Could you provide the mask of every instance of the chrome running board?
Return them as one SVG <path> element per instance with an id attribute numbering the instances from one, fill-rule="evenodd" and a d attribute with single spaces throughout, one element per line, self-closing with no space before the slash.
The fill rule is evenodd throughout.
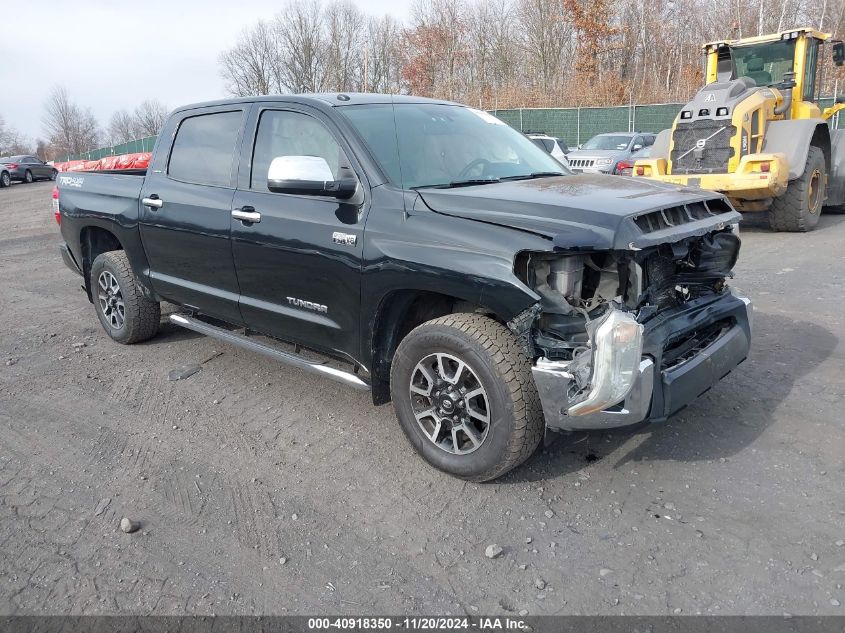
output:
<path id="1" fill-rule="evenodd" d="M 353 373 L 329 366 L 326 361 L 310 360 L 298 354 L 283 351 L 251 339 L 247 336 L 215 326 L 188 315 L 180 314 L 171 314 L 169 320 L 174 324 L 246 349 L 263 354 L 285 364 L 289 365 L 332 379 L 358 390 L 365 391 L 370 389 L 370 384 Z"/>

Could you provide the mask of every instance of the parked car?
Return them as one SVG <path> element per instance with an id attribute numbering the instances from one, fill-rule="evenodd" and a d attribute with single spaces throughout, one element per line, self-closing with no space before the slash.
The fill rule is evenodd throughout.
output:
<path id="1" fill-rule="evenodd" d="M 566 156 L 569 151 L 567 144 L 562 139 L 540 134 L 532 134 L 530 133 L 526 135 L 539 147 L 545 151 L 563 165 L 568 167 L 568 161 Z"/>
<path id="2" fill-rule="evenodd" d="M 125 173 L 62 172 L 54 196 L 65 264 L 81 276 L 102 328 L 117 343 L 132 344 L 152 338 L 159 329 L 162 300 L 182 307 L 169 321 L 371 393 L 375 405 L 392 401 L 401 427 L 414 448 L 433 466 L 473 482 L 496 478 L 531 456 L 547 430 L 605 429 L 667 418 L 708 390 L 747 356 L 751 332 L 751 302 L 733 293 L 727 282 L 741 246 L 734 227 L 740 216 L 720 194 L 648 181 L 569 173 L 523 135 L 486 112 L 446 102 L 408 96 L 331 94 L 241 98 L 183 107 L 168 116 L 148 168 Z M 343 419 L 377 433 L 375 420 Z M 323 360 L 299 354 L 300 346 L 321 353 Z M 281 350 L 276 339 L 295 345 Z M 247 336 L 246 329 L 271 338 Z"/>
<path id="3" fill-rule="evenodd" d="M 628 176 L 632 175 L 634 166 L 637 160 L 648 158 L 651 152 L 652 146 L 650 145 L 633 152 L 629 157 L 621 160 L 617 164 L 614 173 L 618 175 L 624 175 Z"/>
<path id="4" fill-rule="evenodd" d="M 0 163 L 0 188 L 4 188 L 11 185 L 11 175 L 9 170 L 4 164 Z"/>
<path id="5" fill-rule="evenodd" d="M 36 180 L 55 180 L 58 171 L 52 166 L 34 156 L 28 155 L 18 155 L 9 157 L 0 157 L 0 163 L 9 171 L 10 181 L 18 181 L 30 183 Z"/>
<path id="6" fill-rule="evenodd" d="M 593 137 L 577 149 L 568 154 L 569 166 L 575 173 L 585 172 L 615 174 L 618 161 L 631 157 L 632 153 L 646 146 L 651 146 L 654 142 L 655 134 L 631 133 L 625 133 L 612 133 L 600 134 Z"/>

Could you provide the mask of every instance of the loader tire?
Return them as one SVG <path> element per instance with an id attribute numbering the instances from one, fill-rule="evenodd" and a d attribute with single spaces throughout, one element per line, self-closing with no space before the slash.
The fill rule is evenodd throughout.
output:
<path id="1" fill-rule="evenodd" d="M 824 199 L 824 186 L 826 179 L 826 167 L 824 155 L 821 149 L 811 146 L 808 151 L 804 171 L 800 177 L 789 182 L 786 192 L 773 200 L 768 214 L 770 227 L 773 231 L 794 232 L 805 232 L 813 229 L 818 222 Z"/>

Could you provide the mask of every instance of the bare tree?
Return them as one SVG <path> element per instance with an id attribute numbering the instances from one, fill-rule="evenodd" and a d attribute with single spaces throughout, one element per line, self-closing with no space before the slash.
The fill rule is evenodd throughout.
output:
<path id="1" fill-rule="evenodd" d="M 324 21 L 326 30 L 325 45 L 326 74 L 325 79 L 325 88 L 334 91 L 357 91 L 361 89 L 363 68 L 362 61 L 364 53 L 365 16 L 357 7 L 348 0 L 338 0 L 326 6 L 324 13 Z"/>
<path id="2" fill-rule="evenodd" d="M 568 49 L 573 33 L 572 22 L 566 18 L 558 0 L 520 0 L 518 11 L 525 53 L 526 70 L 529 82 L 539 84 L 537 87 L 544 91 L 551 91 L 556 88 L 561 75 L 566 69 L 563 63 L 564 55 Z"/>
<path id="3" fill-rule="evenodd" d="M 220 55 L 221 74 L 226 81 L 226 90 L 235 96 L 264 95 L 283 91 L 278 82 L 277 70 L 280 52 L 274 28 L 270 23 L 260 20 L 255 26 L 244 30 L 235 46 Z"/>
<path id="4" fill-rule="evenodd" d="M 158 135 L 166 120 L 169 108 L 156 99 L 143 101 L 135 110 L 134 115 L 135 132 L 141 137 L 146 137 Z"/>
<path id="5" fill-rule="evenodd" d="M 324 51 L 325 40 L 323 12 L 319 0 L 292 0 L 275 18 L 273 26 L 275 38 L 281 52 L 274 65 L 274 80 L 281 86 L 292 92 L 319 92 L 325 88 L 326 62 Z"/>
<path id="6" fill-rule="evenodd" d="M 260 22 L 243 33 L 235 47 L 220 55 L 221 73 L 232 94 L 363 90 L 383 92 L 409 92 L 458 100 L 482 107 L 601 105 L 688 100 L 704 81 L 702 43 L 788 29 L 814 23 L 840 37 L 845 21 L 845 0 L 603 0 L 416 0 L 407 23 L 365 15 L 347 0 L 289 0 L 271 22 Z M 819 62 L 824 66 L 822 89 L 829 94 L 837 80 L 845 79 L 826 54 Z"/>
<path id="7" fill-rule="evenodd" d="M 97 123 L 90 109 L 83 110 L 71 101 L 65 88 L 57 85 L 52 91 L 45 105 L 45 113 L 43 122 L 51 146 L 59 153 L 67 153 L 78 154 L 97 147 L 97 143 L 99 136 Z"/>
<path id="8" fill-rule="evenodd" d="M 2 116 L 0 116 L 0 156 L 12 155 L 28 153 L 31 153 L 32 143 L 16 129 L 6 124 Z"/>
<path id="9" fill-rule="evenodd" d="M 112 146 L 134 140 L 142 136 L 138 131 L 135 119 L 132 114 L 125 110 L 120 110 L 113 113 L 109 123 L 107 131 L 108 141 Z"/>
<path id="10" fill-rule="evenodd" d="M 370 18 L 367 23 L 365 50 L 366 67 L 362 71 L 362 90 L 367 91 L 386 93 L 399 92 L 401 85 L 401 66 L 398 48 L 401 37 L 401 25 L 389 15 L 381 18 Z"/>

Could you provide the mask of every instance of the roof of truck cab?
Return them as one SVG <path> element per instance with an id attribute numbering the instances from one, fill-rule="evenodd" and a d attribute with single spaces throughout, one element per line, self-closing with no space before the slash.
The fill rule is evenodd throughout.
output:
<path id="1" fill-rule="evenodd" d="M 784 35 L 790 35 L 794 33 L 802 33 L 823 41 L 831 38 L 832 34 L 819 31 L 811 27 L 800 27 L 768 34 L 744 38 L 720 40 L 706 43 L 702 45 L 703 50 L 714 46 L 725 45 L 737 47 L 761 43 L 776 42 L 784 39 Z"/>
<path id="2" fill-rule="evenodd" d="M 294 103 L 335 106 L 342 106 L 368 104 L 411 103 L 425 103 L 449 105 L 462 105 L 447 101 L 408 95 L 399 95 L 368 93 L 353 93 L 312 93 L 281 95 L 261 95 L 229 98 L 186 105 L 176 108 L 175 111 L 182 111 L 201 108 L 240 104 L 262 102 Z"/>

